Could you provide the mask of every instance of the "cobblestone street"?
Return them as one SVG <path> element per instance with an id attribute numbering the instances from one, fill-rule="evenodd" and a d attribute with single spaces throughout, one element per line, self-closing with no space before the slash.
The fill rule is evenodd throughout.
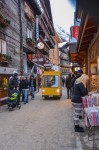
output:
<path id="1" fill-rule="evenodd" d="M 80 139 L 79 133 L 75 133 L 73 127 L 72 106 L 70 100 L 66 99 L 66 89 L 63 90 L 63 95 L 61 99 L 62 100 L 44 100 L 41 96 L 40 92 L 36 94 L 36 96 L 34 100 L 29 100 L 29 103 L 25 105 L 23 103 L 21 109 L 15 109 L 14 111 L 10 112 L 8 111 L 7 106 L 3 106 L 0 113 L 0 135 L 1 133 L 0 140 L 0 150 L 83 150 L 91 150 L 92 142 L 89 143 L 89 145 L 88 145 L 88 141 L 86 136 L 84 132 L 81 137 Z M 87 143 L 87 146 L 91 145 L 91 147 L 83 148 L 82 143 L 84 147 L 84 142 Z"/>

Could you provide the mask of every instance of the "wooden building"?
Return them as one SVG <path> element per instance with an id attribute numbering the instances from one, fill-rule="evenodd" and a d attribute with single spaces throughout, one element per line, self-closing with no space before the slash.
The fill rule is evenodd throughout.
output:
<path id="1" fill-rule="evenodd" d="M 42 15 L 39 17 L 40 16 L 36 16 L 36 26 L 38 29 L 36 32 L 36 37 L 38 33 L 38 36 L 36 40 L 37 40 L 37 43 L 42 42 L 44 44 L 44 48 L 41 50 L 37 49 L 37 53 L 36 55 L 37 59 L 36 60 L 38 64 L 42 64 L 42 65 L 47 62 L 48 64 L 49 62 L 49 53 L 50 49 L 53 49 L 55 45 L 55 43 L 53 39 L 53 37 L 55 34 L 53 23 L 52 15 L 51 12 L 50 1 L 48 0 L 40 0 L 43 11 Z M 34 54 L 34 58 L 35 60 L 35 56 Z"/>
<path id="2" fill-rule="evenodd" d="M 54 49 L 50 49 L 49 54 L 49 58 L 52 64 L 57 65 L 57 67 L 60 63 L 59 52 L 58 44 L 61 43 L 62 43 L 62 41 L 59 36 L 57 32 L 55 30 L 55 36 L 53 36 L 53 39 L 55 43 L 55 45 Z"/>
<path id="3" fill-rule="evenodd" d="M 40 15 L 42 13 L 41 10 L 41 9 L 36 1 L 28 0 L 27 1 L 23 0 L 12 0 L 8 1 L 6 0 L 2 0 L 4 1 L 0 1 L 0 98 L 2 97 L 6 97 L 8 94 L 8 82 L 9 78 L 15 70 L 20 74 L 24 74 L 27 73 L 28 68 L 32 67 L 31 66 L 30 61 L 28 67 L 27 66 L 27 60 L 28 54 L 35 53 L 34 45 L 35 41 L 35 19 L 36 15 Z"/>
<path id="4" fill-rule="evenodd" d="M 59 51 L 60 55 L 60 65 L 62 72 L 62 74 L 66 76 L 67 74 L 71 72 L 71 64 L 69 60 L 69 51 L 68 46 L 69 46 L 67 42 L 63 42 L 59 44 L 59 49 L 60 53 Z"/>
<path id="5" fill-rule="evenodd" d="M 81 19 L 80 26 L 80 30 L 77 45 L 77 53 L 71 55 L 71 61 L 73 62 L 77 62 L 81 65 L 80 66 L 84 71 L 84 72 L 88 74 L 90 78 L 90 90 L 99 90 L 99 25 L 94 22 L 94 20 L 90 15 L 85 13 L 82 8 L 81 10 L 79 6 L 77 3 L 76 12 L 76 19 Z"/>
<path id="6" fill-rule="evenodd" d="M 55 43 L 52 37 L 54 34 L 54 30 L 52 17 L 51 13 L 50 2 L 49 0 L 14 0 L 6 1 L 8 0 L 4 0 L 0 2 L 0 91 L 1 93 L 0 97 L 3 97 L 8 95 L 8 81 L 14 70 L 19 71 L 17 72 L 21 75 L 30 75 L 32 69 L 34 64 L 33 59 L 37 59 L 38 64 L 39 63 L 39 59 L 42 60 L 42 64 L 45 64 L 44 63 L 49 56 L 49 50 L 54 47 Z M 43 42 L 44 44 L 44 49 L 40 51 L 40 50 L 37 49 L 37 43 L 39 42 Z M 36 20 L 38 19 L 38 23 L 39 31 L 38 30 L 39 37 L 38 42 L 36 36 L 37 30 L 36 26 L 37 24 Z M 44 39 L 47 38 L 47 40 Z"/>

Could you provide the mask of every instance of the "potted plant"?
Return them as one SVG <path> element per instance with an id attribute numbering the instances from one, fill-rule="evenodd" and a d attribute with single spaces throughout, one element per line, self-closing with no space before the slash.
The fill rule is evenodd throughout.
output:
<path id="1" fill-rule="evenodd" d="M 0 52 L 0 60 L 3 61 L 12 61 L 12 57 L 11 56 L 6 54 L 1 54 Z"/>
<path id="2" fill-rule="evenodd" d="M 28 45 L 33 46 L 34 44 L 33 40 L 31 39 L 33 38 L 26 38 L 26 40 L 28 44 Z"/>
<path id="3" fill-rule="evenodd" d="M 0 26 L 3 27 L 8 27 L 6 26 L 10 25 L 11 22 L 9 22 L 11 21 L 6 18 L 1 14 L 0 15 Z"/>

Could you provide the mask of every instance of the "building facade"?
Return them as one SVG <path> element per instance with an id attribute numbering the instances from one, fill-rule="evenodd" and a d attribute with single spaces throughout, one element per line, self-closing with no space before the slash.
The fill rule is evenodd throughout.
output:
<path id="1" fill-rule="evenodd" d="M 66 75 L 71 72 L 71 64 L 69 60 L 69 51 L 68 46 L 69 46 L 67 42 L 64 42 L 62 43 L 59 44 L 59 49 L 60 53 L 59 51 L 60 55 L 60 65 L 62 72 L 63 75 Z"/>
<path id="2" fill-rule="evenodd" d="M 57 32 L 55 32 L 55 36 L 53 36 L 53 39 L 55 43 L 55 48 L 54 49 L 50 49 L 49 54 L 49 58 L 50 62 L 54 65 L 57 65 L 57 67 L 60 63 L 59 51 L 58 44 L 62 42 L 62 41 L 59 36 Z"/>
<path id="3" fill-rule="evenodd" d="M 55 43 L 53 39 L 53 37 L 55 34 L 53 23 L 52 15 L 51 12 L 50 1 L 48 0 L 40 0 L 42 8 L 43 8 L 43 12 L 41 16 L 39 17 L 40 16 L 36 16 L 36 42 L 39 43 L 40 43 L 40 42 L 44 44 L 44 48 L 42 49 L 37 49 L 37 53 L 38 54 L 34 55 L 34 57 L 33 61 L 37 63 L 39 65 L 41 64 L 42 65 L 47 62 L 48 64 L 49 62 L 49 53 L 50 49 L 53 49 L 55 45 Z M 35 58 L 36 56 L 36 60 Z"/>
<path id="4" fill-rule="evenodd" d="M 80 25 L 80 30 L 77 45 L 77 54 L 76 52 L 75 56 L 71 57 L 72 60 L 74 60 L 79 63 L 80 67 L 82 68 L 84 72 L 88 74 L 90 78 L 90 90 L 92 90 L 99 91 L 99 26 L 94 20 L 94 18 L 88 14 L 83 11 L 84 10 L 80 8 L 78 3 L 77 2 L 76 13 L 76 20 L 79 19 L 81 20 Z"/>
<path id="5" fill-rule="evenodd" d="M 54 47 L 54 42 L 52 38 L 54 34 L 54 29 L 52 19 L 50 6 L 50 2 L 47 0 L 48 1 L 38 0 L 39 1 L 33 0 L 14 0 L 8 1 L 4 0 L 0 2 L 0 97 L 4 97 L 8 95 L 8 82 L 9 78 L 15 70 L 20 74 L 18 75 L 25 75 L 27 76 L 31 74 L 31 71 L 34 65 L 33 58 L 38 59 L 42 59 L 43 57 L 43 64 L 46 59 L 46 57 L 45 56 L 49 57 L 49 50 Z M 44 49 L 41 51 L 37 49 L 37 42 L 40 42 L 40 41 L 44 42 Z M 37 31 L 36 27 L 37 23 L 36 21 L 38 18 L 38 23 L 39 29 L 38 33 L 39 37 L 38 41 L 37 40 L 36 35 L 37 37 Z M 44 41 L 45 37 L 47 37 L 47 41 L 45 43 Z M 48 6 L 46 5 L 49 4 Z"/>

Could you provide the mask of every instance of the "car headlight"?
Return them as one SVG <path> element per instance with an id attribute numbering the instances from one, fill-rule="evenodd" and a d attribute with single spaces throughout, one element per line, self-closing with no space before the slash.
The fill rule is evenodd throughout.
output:
<path id="1" fill-rule="evenodd" d="M 42 91 L 43 92 L 45 92 L 44 88 Z"/>
<path id="2" fill-rule="evenodd" d="M 61 92 L 59 91 L 61 90 L 57 89 L 57 93 Z"/>

